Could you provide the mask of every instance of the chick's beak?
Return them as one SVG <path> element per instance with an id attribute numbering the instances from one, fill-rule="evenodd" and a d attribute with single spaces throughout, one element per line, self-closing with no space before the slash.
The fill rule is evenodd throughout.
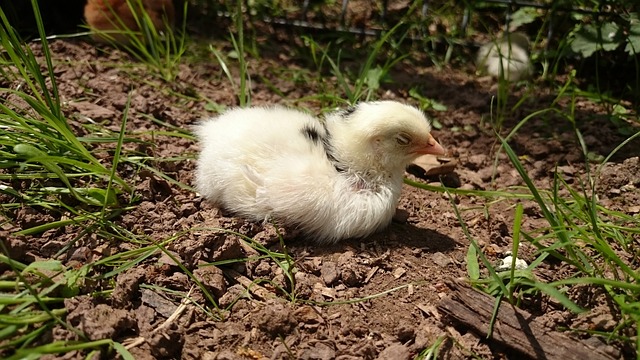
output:
<path id="1" fill-rule="evenodd" d="M 421 145 L 414 150 L 414 153 L 421 154 L 441 155 L 445 155 L 446 151 L 433 137 L 434 136 L 429 135 L 426 144 Z"/>

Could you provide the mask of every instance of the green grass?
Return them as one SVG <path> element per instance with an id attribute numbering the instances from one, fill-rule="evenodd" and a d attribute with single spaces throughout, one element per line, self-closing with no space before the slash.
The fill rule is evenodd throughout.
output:
<path id="1" fill-rule="evenodd" d="M 5 200 L 0 206 L 3 222 L 7 221 L 6 214 L 27 207 L 53 215 L 53 221 L 15 232 L 14 236 L 35 236 L 46 231 L 63 227 L 79 229 L 77 237 L 65 245 L 55 257 L 63 253 L 82 237 L 92 234 L 100 238 L 135 243 L 143 247 L 130 252 L 123 252 L 77 268 L 66 267 L 59 260 L 51 259 L 24 264 L 0 254 L 0 263 L 13 270 L 13 275 L 4 275 L 0 292 L 0 353 L 8 359 L 37 358 L 45 354 L 61 354 L 73 351 L 119 355 L 127 360 L 134 358 L 123 345 L 110 339 L 91 341 L 82 333 L 65 322 L 66 311 L 62 302 L 67 298 L 78 295 L 86 282 L 108 279 L 144 260 L 161 252 L 162 245 L 149 245 L 153 241 L 132 233 L 113 222 L 114 218 L 135 207 L 132 184 L 118 174 L 117 167 L 127 163 L 155 170 L 136 154 L 124 150 L 124 144 L 132 142 L 139 143 L 145 134 L 128 133 L 126 129 L 128 119 L 129 101 L 124 109 L 118 133 L 96 124 L 81 124 L 70 121 L 63 113 L 52 60 L 36 0 L 32 4 L 39 27 L 44 63 L 40 62 L 28 46 L 23 43 L 0 8 L 0 45 L 3 51 L 0 67 L 5 85 L 0 90 L 0 94 L 5 100 L 0 105 L 0 188 Z M 76 334 L 78 341 L 58 341 L 47 344 L 40 343 L 42 336 L 54 326 L 60 326 Z M 113 269 L 96 279 L 93 270 L 104 266 Z M 186 135 L 177 131 L 169 131 L 159 135 L 180 136 Z M 10 254 L 4 243 L 0 242 L 1 254 Z M 80 129 L 89 134 L 82 137 L 75 135 Z M 17 179 L 23 186 L 13 187 Z M 162 66 L 174 65 L 163 61 Z"/>
<path id="2" fill-rule="evenodd" d="M 40 66 L 36 58 L 28 47 L 24 47 L 1 11 L 2 24 L 0 31 L 0 42 L 12 64 L 2 68 L 8 79 L 24 79 L 24 90 L 15 90 L 11 88 L 0 89 L 4 96 L 15 99 L 0 104 L 0 141 L 1 169 L 17 171 L 17 176 L 29 184 L 26 190 L 17 190 L 4 185 L 2 192 L 15 198 L 21 203 L 48 209 L 63 208 L 77 216 L 98 217 L 104 219 L 120 207 L 117 195 L 131 191 L 130 186 L 113 171 L 118 165 L 124 137 L 124 127 L 126 123 L 126 110 L 121 131 L 113 141 L 115 146 L 115 155 L 111 164 L 107 166 L 95 156 L 91 144 L 94 138 L 79 139 L 62 112 L 50 54 L 46 38 L 42 37 L 46 69 L 44 75 L 40 70 Z M 0 174 L 0 180 L 11 180 L 15 175 L 9 172 Z M 62 199 L 69 197 L 83 205 L 77 207 Z M 2 208 L 11 208 L 19 203 L 4 203 Z M 46 85 L 49 81 L 51 89 Z M 89 209 L 100 210 L 96 212 Z"/>
<path id="3" fill-rule="evenodd" d="M 63 318 L 66 312 L 65 308 L 50 308 L 54 306 L 59 306 L 65 298 L 77 293 L 77 281 L 86 276 L 84 269 L 76 270 L 65 269 L 58 261 L 50 260 L 35 262 L 28 265 L 20 263 L 0 254 L 0 263 L 8 265 L 13 269 L 16 276 L 14 280 L 4 280 L 5 286 L 0 294 L 0 322 L 2 326 L 0 330 L 0 352 L 4 353 L 8 350 L 16 350 L 11 356 L 5 358 L 12 359 L 37 358 L 45 354 L 61 354 L 76 350 L 89 350 L 109 347 L 108 353 L 114 351 L 124 358 L 133 359 L 130 353 L 120 344 L 109 339 L 94 341 L 88 341 L 83 334 L 66 323 Z M 30 345 L 39 341 L 40 337 L 54 325 L 59 325 L 77 334 L 83 341 L 58 341 L 34 347 Z M 13 294 L 4 291 L 15 289 Z"/>
<path id="4" fill-rule="evenodd" d="M 209 46 L 209 49 L 214 55 L 227 78 L 232 84 L 237 94 L 238 100 L 238 106 L 243 108 L 251 105 L 251 94 L 250 90 L 251 80 L 247 62 L 248 54 L 245 50 L 245 40 L 243 12 L 243 1 L 236 1 L 234 15 L 233 19 L 237 34 L 230 32 L 230 41 L 233 46 L 234 50 L 226 56 L 229 58 L 233 58 L 238 61 L 239 77 L 239 83 L 236 83 L 235 78 L 232 73 L 223 54 L 212 45 Z"/>
<path id="5" fill-rule="evenodd" d="M 166 82 L 174 81 L 179 71 L 178 67 L 186 50 L 186 34 L 187 2 L 183 3 L 182 9 L 175 9 L 182 12 L 182 23 L 179 28 L 175 28 L 164 15 L 163 17 L 164 29 L 157 29 L 148 13 L 144 11 L 143 0 L 126 0 L 137 29 L 129 29 L 108 2 L 108 12 L 110 12 L 114 19 L 112 23 L 113 30 L 90 29 L 92 33 L 114 46 L 124 48 L 140 62 L 145 65 Z"/>
<path id="6" fill-rule="evenodd" d="M 324 48 L 310 37 L 304 37 L 304 41 L 310 49 L 312 59 L 318 69 L 318 73 L 325 72 L 324 67 L 328 65 L 330 73 L 337 79 L 338 93 L 329 87 L 334 85 L 325 84 L 323 76 L 316 79 L 320 85 L 320 94 L 315 98 L 324 102 L 330 108 L 339 105 L 351 105 L 361 101 L 371 101 L 377 99 L 382 82 L 386 80 L 391 69 L 409 55 L 400 53 L 398 49 L 399 44 L 392 41 L 401 27 L 400 23 L 382 35 L 379 40 L 375 41 L 370 52 L 356 74 L 351 75 L 340 65 L 342 50 L 337 51 L 337 60 L 332 58 L 328 48 Z M 398 38 L 400 43 L 407 34 L 406 32 Z M 391 50 L 383 49 L 391 43 L 393 45 Z M 376 64 L 379 58 L 385 59 L 382 64 Z M 308 99 L 314 99 L 313 95 Z"/>
<path id="7" fill-rule="evenodd" d="M 482 252 L 476 241 L 466 228 L 455 203 L 451 202 L 467 237 L 472 245 L 469 249 L 467 259 L 467 269 L 471 282 L 484 291 L 518 306 L 527 296 L 545 294 L 576 314 L 587 311 L 571 295 L 570 289 L 580 285 L 582 289 L 603 288 L 620 318 L 614 330 L 609 333 L 597 333 L 603 338 L 631 344 L 636 350 L 640 317 L 640 276 L 637 272 L 638 255 L 635 249 L 640 233 L 640 217 L 610 210 L 600 204 L 597 195 L 597 185 L 599 173 L 606 162 L 633 139 L 640 138 L 640 132 L 636 132 L 608 155 L 594 173 L 588 161 L 591 157 L 579 131 L 575 128 L 576 138 L 585 158 L 585 178 L 570 186 L 559 174 L 555 173 L 551 188 L 539 188 L 529 175 L 520 158 L 511 147 L 507 139 L 515 134 L 518 128 L 532 118 L 528 117 L 515 127 L 507 138 L 498 137 L 509 160 L 526 185 L 526 193 L 533 198 L 548 226 L 528 232 L 522 230 L 521 225 L 523 218 L 522 205 L 517 201 L 513 206 L 515 213 L 512 229 L 513 239 L 512 248 L 513 260 L 511 270 L 499 272 Z M 546 283 L 536 278 L 536 268 L 552 257 L 567 265 L 569 276 Z M 514 266 L 521 243 L 530 244 L 537 248 L 536 257 L 525 270 L 515 270 Z M 574 108 L 578 91 L 564 87 L 558 97 L 570 96 L 572 100 L 570 109 L 549 108 L 532 115 L 540 115 L 548 111 L 558 112 L 571 123 L 576 124 Z M 489 274 L 481 276 L 482 266 Z"/>
<path id="8" fill-rule="evenodd" d="M 440 348 L 447 338 L 444 334 L 435 340 L 429 347 L 423 350 L 416 356 L 415 360 L 428 360 L 437 359 L 439 354 Z"/>

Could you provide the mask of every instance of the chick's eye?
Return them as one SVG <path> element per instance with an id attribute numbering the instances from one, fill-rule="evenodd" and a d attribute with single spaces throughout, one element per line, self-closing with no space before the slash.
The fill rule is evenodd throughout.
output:
<path id="1" fill-rule="evenodd" d="M 402 133 L 397 135 L 396 140 L 398 144 L 404 146 L 409 145 L 410 141 L 411 143 L 411 138 L 406 134 Z"/>

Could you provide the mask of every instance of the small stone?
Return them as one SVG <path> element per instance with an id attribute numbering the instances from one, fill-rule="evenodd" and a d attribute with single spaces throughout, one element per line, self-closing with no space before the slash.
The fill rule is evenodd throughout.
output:
<path id="1" fill-rule="evenodd" d="M 411 359 L 411 355 L 408 347 L 402 344 L 394 343 L 386 348 L 378 355 L 377 360 L 400 360 Z"/>
<path id="2" fill-rule="evenodd" d="M 69 261 L 74 260 L 83 263 L 89 262 L 89 260 L 91 256 L 91 250 L 89 247 L 83 246 L 73 250 L 73 252 L 68 259 Z"/>
<path id="3" fill-rule="evenodd" d="M 477 171 L 477 175 L 483 180 L 481 181 L 487 182 L 491 180 L 493 176 L 494 172 L 492 167 L 486 167 Z M 496 172 L 495 175 L 496 178 L 500 176 L 500 172 Z"/>
<path id="4" fill-rule="evenodd" d="M 466 171 L 468 172 L 465 172 L 463 177 L 467 178 L 471 186 L 472 184 L 474 188 L 469 189 L 471 190 L 476 189 L 484 189 L 485 183 L 481 177 L 475 172 L 470 171 Z"/>
<path id="5" fill-rule="evenodd" d="M 207 266 L 205 267 L 201 267 L 197 269 L 193 272 L 194 277 L 200 281 L 205 288 L 209 291 L 217 298 L 222 297 L 225 293 L 227 289 L 226 282 L 224 277 L 224 273 L 218 267 L 214 266 Z"/>
<path id="6" fill-rule="evenodd" d="M 265 277 L 271 273 L 271 267 L 267 261 L 261 261 L 255 268 L 253 272 L 255 276 L 261 277 Z"/>
<path id="7" fill-rule="evenodd" d="M 440 252 L 437 252 L 432 255 L 432 262 L 437 265 L 441 267 L 445 267 L 452 263 L 452 259 L 448 256 Z"/>
<path id="8" fill-rule="evenodd" d="M 571 175 L 575 174 L 576 171 L 574 167 L 570 165 L 566 165 L 564 166 L 559 166 L 557 167 L 557 171 L 563 173 L 567 175 Z"/>
<path id="9" fill-rule="evenodd" d="M 415 335 L 415 329 L 412 325 L 405 323 L 404 324 L 400 324 L 395 330 L 395 335 L 400 342 L 402 343 L 406 343 L 414 339 Z"/>
<path id="10" fill-rule="evenodd" d="M 294 317 L 300 322 L 307 324 L 313 324 L 324 323 L 324 319 L 322 317 L 315 308 L 309 305 L 304 305 L 294 311 Z"/>
<path id="11" fill-rule="evenodd" d="M 458 164 L 456 159 L 427 154 L 420 156 L 414 160 L 407 170 L 411 173 L 422 178 L 428 178 L 453 172 Z"/>
<path id="12" fill-rule="evenodd" d="M 362 279 L 353 269 L 346 268 L 348 269 L 343 269 L 341 272 L 341 276 L 343 283 L 344 283 L 348 286 L 354 287 L 357 286 L 361 285 Z"/>
<path id="13" fill-rule="evenodd" d="M 164 251 L 158 260 L 158 264 L 165 265 L 174 266 L 178 266 L 179 262 L 180 264 L 184 263 L 178 254 L 174 252 L 170 252 L 171 256 L 169 256 L 166 252 L 165 254 Z M 173 259 L 174 257 L 177 261 L 177 262 Z"/>
<path id="14" fill-rule="evenodd" d="M 185 203 L 180 206 L 180 210 L 179 210 L 182 216 L 185 217 L 190 215 L 196 212 L 197 210 L 195 206 L 192 202 L 188 202 L 190 203 Z"/>
<path id="15" fill-rule="evenodd" d="M 223 238 L 214 238 L 213 241 L 212 247 L 214 250 L 209 261 L 213 262 L 231 259 L 235 259 L 244 257 L 243 247 L 240 244 L 240 240 L 236 237 L 227 237 Z"/>
<path id="16" fill-rule="evenodd" d="M 141 297 L 141 301 L 145 304 L 152 308 L 157 312 L 163 316 L 164 318 L 168 318 L 174 313 L 178 306 L 179 305 L 167 299 L 163 296 L 152 290 L 148 289 L 140 289 Z"/>
<path id="17" fill-rule="evenodd" d="M 239 284 L 235 284 L 228 288 L 226 293 L 218 299 L 218 304 L 220 308 L 226 308 L 237 302 L 239 298 L 247 298 L 246 290 L 243 286 Z"/>
<path id="18" fill-rule="evenodd" d="M 304 360 L 328 360 L 335 359 L 336 352 L 333 347 L 322 342 L 317 342 L 312 349 L 305 349 L 299 357 L 299 359 Z"/>
<path id="19" fill-rule="evenodd" d="M 461 183 L 461 181 L 458 175 L 454 173 L 451 173 L 443 175 L 440 176 L 440 180 L 445 186 L 449 187 L 456 188 L 460 187 Z"/>
<path id="20" fill-rule="evenodd" d="M 279 336 L 285 336 L 291 332 L 293 328 L 297 325 L 297 321 L 294 316 L 289 305 L 281 303 L 276 300 L 269 301 L 265 304 L 265 308 L 260 313 L 256 313 L 257 318 L 256 321 L 259 329 L 275 339 Z"/>
<path id="21" fill-rule="evenodd" d="M 467 165 L 473 170 L 478 170 L 484 164 L 487 159 L 487 155 L 483 154 L 476 154 L 468 157 L 467 161 Z"/>
<path id="22" fill-rule="evenodd" d="M 611 314 L 599 314 L 592 318 L 593 328 L 595 330 L 599 330 L 605 332 L 609 332 L 613 330 L 616 326 L 616 322 Z"/>
<path id="23" fill-rule="evenodd" d="M 322 264 L 321 271 L 321 277 L 324 281 L 325 285 L 330 286 L 334 284 L 338 281 L 339 277 L 338 268 L 336 263 L 331 261 L 326 261 Z"/>

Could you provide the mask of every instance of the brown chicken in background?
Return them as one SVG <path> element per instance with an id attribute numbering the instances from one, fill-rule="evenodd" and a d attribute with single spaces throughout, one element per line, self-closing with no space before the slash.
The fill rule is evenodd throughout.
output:
<path id="1" fill-rule="evenodd" d="M 120 34 L 116 32 L 128 29 L 134 31 L 140 31 L 139 23 L 143 19 L 139 7 L 140 3 L 143 9 L 149 16 L 153 25 L 157 31 L 165 30 L 167 26 L 173 26 L 175 17 L 174 10 L 173 0 L 89 0 L 84 9 L 84 16 L 87 23 L 94 32 L 92 36 L 94 40 L 104 43 L 111 43 L 114 39 L 117 44 L 128 45 L 131 37 L 127 34 Z M 99 33 L 108 31 L 115 31 L 107 35 Z M 132 9 L 136 9 L 135 16 Z"/>

